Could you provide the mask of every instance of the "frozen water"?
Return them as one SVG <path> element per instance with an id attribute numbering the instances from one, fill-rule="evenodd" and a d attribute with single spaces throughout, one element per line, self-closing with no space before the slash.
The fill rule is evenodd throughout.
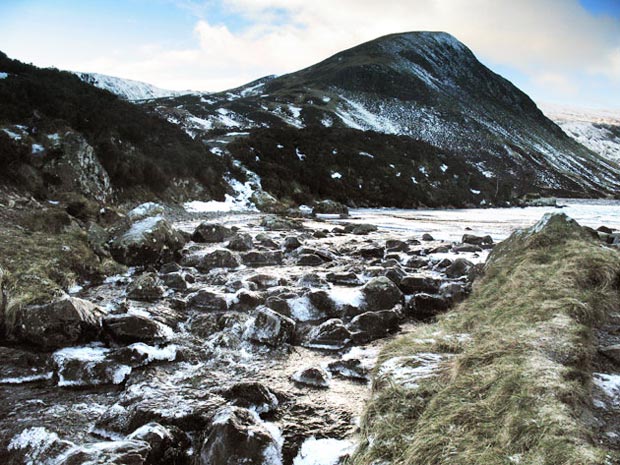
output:
<path id="1" fill-rule="evenodd" d="M 340 459 L 353 451 L 354 445 L 351 441 L 328 438 L 324 439 L 318 439 L 311 437 L 304 441 L 297 456 L 296 456 L 292 465 L 336 465 L 340 463 Z"/>

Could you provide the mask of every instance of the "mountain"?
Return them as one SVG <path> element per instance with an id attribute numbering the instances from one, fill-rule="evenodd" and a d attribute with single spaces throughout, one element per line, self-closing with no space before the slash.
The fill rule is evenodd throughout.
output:
<path id="1" fill-rule="evenodd" d="M 543 104 L 542 109 L 545 114 L 563 129 L 565 133 L 586 147 L 620 166 L 620 110 L 612 111 L 608 110 L 576 108 L 547 104 Z"/>
<path id="2" fill-rule="evenodd" d="M 204 141 L 215 153 L 228 154 L 262 177 L 265 189 L 296 201 L 330 195 L 344 201 L 354 199 L 362 205 L 414 206 L 418 205 L 475 204 L 503 201 L 529 192 L 576 197 L 613 195 L 620 186 L 620 172 L 618 167 L 574 141 L 540 111 L 532 100 L 508 81 L 481 64 L 467 47 L 449 34 L 438 32 L 413 32 L 386 36 L 342 52 L 306 69 L 279 77 L 270 76 L 233 90 L 210 95 L 189 95 L 159 100 L 146 104 L 148 109 L 181 126 L 191 136 Z M 380 201 L 374 195 L 383 191 Z"/>
<path id="3" fill-rule="evenodd" d="M 207 150 L 204 145 L 190 137 L 178 127 L 144 111 L 141 107 L 121 99 L 111 93 L 85 83 L 72 73 L 49 69 L 42 69 L 13 60 L 0 52 L 0 179 L 2 187 L 9 185 L 42 199 L 49 198 L 53 199 L 62 194 L 80 193 L 99 201 L 124 200 L 130 197 L 159 197 L 177 199 L 196 197 L 223 199 L 228 187 L 223 178 L 225 172 L 233 170 L 224 161 Z"/>
<path id="4" fill-rule="evenodd" d="M 167 97 L 178 96 L 192 93 L 192 91 L 175 91 L 162 89 L 148 83 L 95 73 L 74 72 L 74 74 L 83 81 L 94 86 L 108 91 L 126 100 L 132 101 Z"/>

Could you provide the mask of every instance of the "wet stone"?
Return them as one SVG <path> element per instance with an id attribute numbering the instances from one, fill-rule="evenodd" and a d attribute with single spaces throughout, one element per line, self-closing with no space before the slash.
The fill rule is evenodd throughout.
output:
<path id="1" fill-rule="evenodd" d="M 239 263 L 233 253 L 224 249 L 220 249 L 206 254 L 199 259 L 195 266 L 199 271 L 208 271 L 215 268 L 238 268 Z"/>
<path id="2" fill-rule="evenodd" d="M 165 274 L 161 276 L 162 281 L 166 287 L 174 290 L 181 291 L 187 290 L 188 286 L 184 273 L 177 271 L 178 272 L 173 272 Z"/>
<path id="3" fill-rule="evenodd" d="M 407 310 L 407 313 L 412 317 L 419 320 L 426 320 L 446 311 L 450 305 L 448 301 L 443 296 L 420 293 L 414 296 L 409 303 Z"/>
<path id="4" fill-rule="evenodd" d="M 289 236 L 285 238 L 284 243 L 284 248 L 288 251 L 294 250 L 302 246 L 302 244 L 298 238 L 294 236 Z"/>
<path id="5" fill-rule="evenodd" d="M 134 300 L 151 302 L 162 298 L 165 294 L 165 290 L 159 277 L 154 273 L 144 273 L 133 280 L 127 288 L 127 297 Z"/>
<path id="6" fill-rule="evenodd" d="M 424 276 L 405 276 L 400 281 L 399 287 L 404 293 L 409 295 L 422 292 L 434 294 L 439 292 L 439 290 L 443 281 L 441 279 Z"/>
<path id="7" fill-rule="evenodd" d="M 241 255 L 241 259 L 244 265 L 252 267 L 271 266 L 278 265 L 282 264 L 283 256 L 281 252 L 277 251 L 251 251 L 253 252 L 248 252 Z"/>
<path id="8" fill-rule="evenodd" d="M 239 233 L 232 237 L 227 245 L 227 249 L 228 248 L 235 251 L 247 251 L 252 249 L 254 245 L 252 238 L 249 234 L 245 233 Z"/>
<path id="9" fill-rule="evenodd" d="M 191 445 L 189 440 L 185 433 L 179 429 L 173 426 L 164 426 L 155 422 L 151 422 L 142 426 L 127 436 L 127 439 L 141 441 L 147 443 L 150 449 L 146 458 L 146 463 L 150 465 L 162 465 L 180 463 L 183 459 L 186 451 Z"/>
<path id="10" fill-rule="evenodd" d="M 279 401 L 276 395 L 267 387 L 263 384 L 258 382 L 240 382 L 220 392 L 220 395 L 231 402 L 234 406 L 251 409 L 255 411 L 259 414 L 268 413 L 276 410 L 279 405 Z"/>
<path id="11" fill-rule="evenodd" d="M 490 235 L 482 236 L 478 236 L 470 234 L 464 234 L 461 241 L 464 244 L 470 244 L 480 246 L 492 246 L 494 242 Z"/>
<path id="12" fill-rule="evenodd" d="M 256 414 L 247 409 L 236 407 L 224 407 L 215 413 L 212 424 L 205 436 L 199 451 L 199 456 L 196 461 L 196 465 L 263 465 L 267 463 L 275 465 L 281 464 L 281 451 L 276 439 Z"/>
<path id="13" fill-rule="evenodd" d="M 370 380 L 370 374 L 368 369 L 362 365 L 361 361 L 357 359 L 347 359 L 345 360 L 340 360 L 329 363 L 328 370 L 333 374 L 348 379 L 366 382 Z"/>
<path id="14" fill-rule="evenodd" d="M 163 338 L 160 325 L 152 319 L 145 316 L 133 314 L 123 314 L 119 315 L 112 315 L 108 316 L 103 319 L 103 327 L 106 333 L 110 335 L 113 340 L 122 343 L 147 342 L 152 342 Z"/>
<path id="15" fill-rule="evenodd" d="M 219 224 L 203 222 L 196 228 L 191 237 L 192 240 L 196 242 L 214 243 L 223 242 L 233 236 L 234 232 L 231 229 Z"/>
<path id="16" fill-rule="evenodd" d="M 474 265 L 471 261 L 463 258 L 457 258 L 445 271 L 446 275 L 450 278 L 458 278 L 462 276 L 467 275 Z"/>
<path id="17" fill-rule="evenodd" d="M 334 284 L 345 286 L 358 286 L 363 285 L 361 281 L 355 273 L 351 272 L 341 272 L 337 273 L 331 272 L 326 274 L 326 280 Z"/>
<path id="18" fill-rule="evenodd" d="M 303 254 L 305 255 L 300 255 L 297 261 L 297 265 L 300 266 L 319 266 L 323 264 L 324 262 L 322 258 L 315 254 Z"/>
<path id="19" fill-rule="evenodd" d="M 400 328 L 400 314 L 395 310 L 383 310 L 379 311 L 371 311 L 363 313 L 353 318 L 347 327 L 351 331 L 354 342 L 359 343 L 365 343 L 382 338 L 399 330 Z"/>
<path id="20" fill-rule="evenodd" d="M 295 330 L 295 323 L 292 319 L 278 313 L 268 308 L 264 307 L 257 311 L 255 319 L 250 327 L 248 335 L 249 339 L 255 342 L 275 346 L 292 341 Z"/>
<path id="21" fill-rule="evenodd" d="M 365 299 L 367 308 L 372 311 L 389 309 L 402 302 L 403 298 L 402 292 L 400 290 L 389 278 L 383 276 L 371 279 L 362 289 Z"/>
<path id="22" fill-rule="evenodd" d="M 321 349 L 338 350 L 347 346 L 350 342 L 352 337 L 350 332 L 345 326 L 342 320 L 334 318 L 326 321 L 312 328 L 307 335 L 304 343 L 303 344 L 305 347 Z"/>
<path id="23" fill-rule="evenodd" d="M 202 289 L 188 296 L 187 305 L 188 309 L 199 311 L 225 311 L 229 308 L 226 299 L 222 296 L 216 293 L 203 289 Z"/>
<path id="24" fill-rule="evenodd" d="M 320 388 L 329 388 L 329 374 L 324 369 L 317 367 L 310 367 L 299 370 L 290 377 L 295 383 L 309 387 Z"/>

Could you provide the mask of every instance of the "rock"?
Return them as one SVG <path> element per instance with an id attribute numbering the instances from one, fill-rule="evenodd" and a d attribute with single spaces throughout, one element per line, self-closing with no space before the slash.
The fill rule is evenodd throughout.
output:
<path id="1" fill-rule="evenodd" d="M 58 380 L 58 385 L 62 387 L 77 387 L 107 385 L 115 385 L 123 383 L 132 371 L 132 367 L 118 362 L 108 356 L 110 350 L 97 346 L 91 347 L 72 347 L 59 350 L 53 353 L 52 358 Z"/>
<path id="2" fill-rule="evenodd" d="M 164 465 L 181 462 L 186 451 L 191 445 L 189 440 L 183 431 L 175 427 L 171 426 L 165 427 L 153 421 L 142 426 L 127 436 L 127 439 L 145 442 L 149 445 L 150 450 L 146 458 L 146 464 L 151 465 Z"/>
<path id="3" fill-rule="evenodd" d="M 239 251 L 247 251 L 252 249 L 254 245 L 252 238 L 249 234 L 245 233 L 239 233 L 232 237 L 227 245 L 227 248 L 232 250 Z"/>
<path id="4" fill-rule="evenodd" d="M 296 383 L 306 386 L 318 388 L 329 388 L 329 374 L 324 369 L 317 367 L 308 367 L 295 372 L 290 378 Z"/>
<path id="5" fill-rule="evenodd" d="M 324 262 L 322 258 L 315 254 L 304 254 L 299 256 L 297 263 L 298 266 L 321 266 Z"/>
<path id="6" fill-rule="evenodd" d="M 326 280 L 331 283 L 343 286 L 358 286 L 363 285 L 361 281 L 355 273 L 351 272 L 345 272 L 335 273 L 331 272 L 326 274 Z"/>
<path id="7" fill-rule="evenodd" d="M 470 234 L 464 234 L 461 241 L 464 244 L 469 244 L 481 246 L 486 246 L 493 245 L 494 241 L 490 235 L 482 236 L 478 236 Z"/>
<path id="8" fill-rule="evenodd" d="M 57 465 L 92 465 L 96 464 L 115 465 L 147 465 L 146 461 L 151 448 L 147 442 L 136 440 L 119 440 L 117 441 L 107 441 L 94 443 L 90 443 L 73 447 L 50 463 Z"/>
<path id="9" fill-rule="evenodd" d="M 425 320 L 433 317 L 445 311 L 450 307 L 449 303 L 443 296 L 420 293 L 415 295 L 413 299 L 409 303 L 407 313 L 414 318 L 420 320 Z"/>
<path id="10" fill-rule="evenodd" d="M 108 199 L 112 193 L 112 186 L 108 174 L 100 162 L 94 149 L 80 133 L 68 131 L 63 134 L 60 146 L 53 156 L 46 157 L 46 161 L 43 167 L 43 172 L 50 195 L 55 196 L 61 193 L 70 193 L 79 192 L 90 198 L 102 202 Z"/>
<path id="11" fill-rule="evenodd" d="M 344 325 L 342 320 L 334 318 L 326 321 L 310 330 L 303 345 L 306 347 L 312 348 L 336 350 L 342 349 L 350 343 L 352 337 L 350 332 Z"/>
<path id="12" fill-rule="evenodd" d="M 413 294 L 421 292 L 434 294 L 439 292 L 439 289 L 442 283 L 442 279 L 423 276 L 406 276 L 401 279 L 399 286 L 403 293 L 408 294 Z"/>
<path id="13" fill-rule="evenodd" d="M 258 382 L 240 382 L 220 392 L 220 395 L 231 402 L 235 406 L 254 410 L 259 414 L 267 413 L 275 411 L 279 404 L 278 398 L 270 389 L 263 384 Z"/>
<path id="14" fill-rule="evenodd" d="M 619 364 L 620 364 L 620 344 L 615 344 L 617 345 L 612 345 L 600 348 L 599 350 L 602 354 L 611 359 L 614 363 Z"/>
<path id="15" fill-rule="evenodd" d="M 392 239 L 386 241 L 386 245 L 385 246 L 388 252 L 405 252 L 409 250 L 409 244 L 403 241 L 399 240 Z"/>
<path id="16" fill-rule="evenodd" d="M 463 284 L 451 282 L 447 282 L 442 284 L 438 292 L 444 298 L 450 303 L 456 303 L 460 302 L 465 299 L 469 292 L 467 288 Z"/>
<path id="17" fill-rule="evenodd" d="M 7 322 L 7 332 L 21 341 L 26 341 L 36 346 L 47 349 L 67 346 L 95 340 L 99 337 L 102 327 L 102 319 L 107 313 L 90 302 L 78 298 L 68 297 L 50 303 L 41 305 L 17 306 L 13 309 L 14 319 L 11 325 Z"/>
<path id="18" fill-rule="evenodd" d="M 205 289 L 202 289 L 188 296 L 187 307 L 189 310 L 200 311 L 225 311 L 229 308 L 226 299 L 220 295 Z"/>
<path id="19" fill-rule="evenodd" d="M 255 238 L 258 243 L 262 246 L 266 248 L 276 249 L 280 248 L 279 244 L 273 240 L 270 236 L 264 233 L 258 233 Z"/>
<path id="20" fill-rule="evenodd" d="M 356 235 L 365 235 L 378 230 L 377 226 L 370 224 L 347 224 L 344 228 L 345 233 L 350 233 Z"/>
<path id="21" fill-rule="evenodd" d="M 257 274 L 252 276 L 247 279 L 248 281 L 256 284 L 259 289 L 268 289 L 274 287 L 287 285 L 288 281 L 283 277 L 266 274 Z"/>
<path id="22" fill-rule="evenodd" d="M 338 202 L 331 200 L 323 200 L 315 203 L 313 207 L 312 213 L 313 215 L 320 214 L 335 214 L 340 215 L 346 217 L 349 213 L 348 207 Z"/>
<path id="23" fill-rule="evenodd" d="M 335 316 L 339 313 L 336 304 L 329 294 L 325 290 L 321 290 L 313 289 L 306 295 L 312 305 L 317 309 L 323 314 L 330 316 Z"/>
<path id="24" fill-rule="evenodd" d="M 398 286 L 403 277 L 407 276 L 406 275 L 405 271 L 404 271 L 399 267 L 395 266 L 391 268 L 390 268 L 385 271 L 384 276 L 391 280 L 393 282 Z"/>
<path id="25" fill-rule="evenodd" d="M 361 361 L 357 359 L 343 359 L 328 364 L 328 370 L 335 375 L 345 378 L 354 380 L 367 382 L 370 378 L 368 369 L 362 365 Z"/>
<path id="26" fill-rule="evenodd" d="M 471 262 L 463 258 L 456 258 L 451 265 L 446 268 L 445 273 L 449 278 L 458 278 L 467 275 L 471 269 L 475 265 Z"/>
<path id="27" fill-rule="evenodd" d="M 87 225 L 87 240 L 89 245 L 98 256 L 104 258 L 108 258 L 111 256 L 107 244 L 110 238 L 110 235 L 108 231 L 94 221 L 90 221 Z"/>
<path id="28" fill-rule="evenodd" d="M 113 240 L 110 245 L 110 251 L 114 259 L 124 264 L 132 266 L 139 266 L 173 261 L 178 258 L 180 251 L 186 243 L 184 236 L 161 217 L 150 217 L 132 224 L 128 231 Z"/>
<path id="29" fill-rule="evenodd" d="M 127 297 L 134 300 L 145 301 L 151 302 L 163 298 L 165 291 L 161 281 L 155 273 L 145 273 L 140 275 L 131 282 L 127 288 Z"/>
<path id="30" fill-rule="evenodd" d="M 443 253 L 449 253 L 452 247 L 453 246 L 445 244 L 447 245 L 440 245 L 430 250 L 429 253 L 433 254 L 436 253 L 438 254 Z"/>
<path id="31" fill-rule="evenodd" d="M 191 237 L 192 240 L 196 242 L 215 243 L 223 242 L 234 235 L 234 231 L 231 229 L 222 225 L 215 223 L 203 222 L 195 229 Z"/>
<path id="32" fill-rule="evenodd" d="M 161 276 L 161 278 L 166 287 L 175 290 L 179 291 L 183 291 L 187 290 L 188 286 L 184 273 L 180 272 L 171 272 L 173 273 L 168 273 Z"/>
<path id="33" fill-rule="evenodd" d="M 284 240 L 284 248 L 288 251 L 294 250 L 302 246 L 302 244 L 298 238 L 294 236 L 287 236 Z"/>
<path id="34" fill-rule="evenodd" d="M 223 249 L 219 249 L 212 252 L 208 253 L 201 257 L 196 265 L 196 268 L 201 271 L 209 271 L 215 268 L 238 268 L 239 263 L 235 256 L 230 251 Z"/>
<path id="35" fill-rule="evenodd" d="M 321 278 L 318 274 L 314 273 L 305 273 L 299 278 L 298 283 L 299 286 L 309 288 L 324 288 L 328 287 L 327 281 Z"/>
<path id="36" fill-rule="evenodd" d="M 483 250 L 480 246 L 472 244 L 458 244 L 460 245 L 455 245 L 452 247 L 452 251 L 457 253 L 464 252 L 468 252 L 473 253 L 480 252 Z"/>
<path id="37" fill-rule="evenodd" d="M 261 226 L 270 231 L 280 231 L 295 230 L 302 229 L 303 225 L 301 221 L 296 220 L 272 215 L 266 216 L 261 220 Z"/>
<path id="38" fill-rule="evenodd" d="M 428 233 L 424 233 L 422 236 L 422 240 L 425 241 L 434 241 L 434 240 L 433 236 Z"/>
<path id="39" fill-rule="evenodd" d="M 454 262 L 450 259 L 448 258 L 444 258 L 435 264 L 436 269 L 437 268 L 440 269 L 444 269 L 451 265 Z"/>
<path id="40" fill-rule="evenodd" d="M 124 314 L 120 315 L 112 315 L 108 316 L 103 319 L 103 329 L 117 342 L 130 344 L 136 342 L 152 342 L 163 338 L 160 325 L 152 319 L 141 315 L 133 314 Z"/>
<path id="41" fill-rule="evenodd" d="M 400 317 L 399 313 L 395 310 L 383 310 L 379 311 L 369 311 L 356 316 L 351 321 L 347 327 L 352 334 L 353 340 L 357 343 L 366 343 L 381 338 L 398 331 L 400 327 L 399 323 Z"/>
<path id="42" fill-rule="evenodd" d="M 252 251 L 241 255 L 241 259 L 244 265 L 253 267 L 268 266 L 281 265 L 283 258 L 282 252 L 278 251 Z"/>
<path id="43" fill-rule="evenodd" d="M 163 205 L 153 202 L 147 202 L 139 205 L 134 208 L 127 213 L 128 218 L 133 221 L 137 221 L 145 218 L 159 215 L 165 212 L 165 208 Z"/>
<path id="44" fill-rule="evenodd" d="M 277 441 L 256 414 L 246 409 L 238 407 L 223 407 L 215 413 L 212 424 L 200 448 L 200 455 L 196 462 L 197 465 L 262 465 L 266 464 L 281 465 L 282 461 L 280 447 Z"/>
<path id="45" fill-rule="evenodd" d="M 262 212 L 271 213 L 284 213 L 286 210 L 286 206 L 270 194 L 266 192 L 261 189 L 258 189 L 252 193 L 250 200 L 254 203 L 257 209 Z"/>
<path id="46" fill-rule="evenodd" d="M 0 365 L 0 384 L 17 384 L 47 380 L 52 377 L 52 369 L 49 362 L 49 357 L 45 354 L 39 354 L 19 349 L 0 346 L 0 358 L 2 362 Z"/>
<path id="47" fill-rule="evenodd" d="M 312 233 L 312 234 L 314 238 L 321 239 L 326 238 L 328 234 L 329 233 L 324 230 L 317 230 Z"/>
<path id="48" fill-rule="evenodd" d="M 167 274 L 171 273 L 180 272 L 182 269 L 180 265 L 178 263 L 174 262 L 169 262 L 161 265 L 159 269 L 160 274 Z"/>
<path id="49" fill-rule="evenodd" d="M 402 302 L 403 298 L 403 295 L 399 288 L 388 278 L 381 276 L 371 279 L 362 289 L 366 304 L 366 309 L 373 311 L 389 309 Z"/>
<path id="50" fill-rule="evenodd" d="M 261 305 L 265 302 L 264 297 L 260 294 L 256 292 L 243 289 L 237 293 L 235 298 L 231 304 L 231 310 L 240 311 L 247 311 L 252 310 Z"/>
<path id="51" fill-rule="evenodd" d="M 596 229 L 596 230 L 603 233 L 607 234 L 611 234 L 615 231 L 614 230 L 608 227 L 604 226 L 601 226 Z"/>
<path id="52" fill-rule="evenodd" d="M 254 321 L 249 330 L 249 339 L 255 342 L 262 343 L 273 346 L 277 346 L 291 341 L 293 337 L 295 329 L 295 321 L 268 308 L 263 307 L 258 310 Z"/>
<path id="53" fill-rule="evenodd" d="M 275 311 L 280 314 L 290 317 L 291 315 L 291 311 L 289 305 L 287 301 L 279 297 L 272 296 L 267 298 L 265 302 L 265 306 Z"/>
<path id="54" fill-rule="evenodd" d="M 415 256 L 408 260 L 405 266 L 411 268 L 417 268 L 415 269 L 424 268 L 428 266 L 429 259 L 419 256 Z"/>
<path id="55" fill-rule="evenodd" d="M 367 246 L 360 249 L 356 252 L 361 256 L 366 259 L 377 258 L 383 258 L 385 253 L 384 247 L 375 245 L 371 246 Z"/>

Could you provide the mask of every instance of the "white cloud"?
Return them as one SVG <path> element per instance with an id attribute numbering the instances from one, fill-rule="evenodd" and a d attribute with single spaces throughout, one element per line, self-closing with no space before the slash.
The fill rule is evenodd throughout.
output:
<path id="1" fill-rule="evenodd" d="M 151 82 L 162 87 L 182 89 L 220 90 L 238 85 L 267 74 L 281 74 L 308 66 L 346 48 L 389 33 L 417 30 L 441 30 L 449 32 L 469 46 L 480 59 L 491 67 L 499 65 L 517 70 L 524 77 L 521 85 L 544 93 L 546 88 L 571 100 L 583 87 L 580 81 L 585 73 L 609 81 L 608 86 L 616 85 L 620 79 L 620 20 L 590 14 L 575 0 L 363 0 L 216 0 L 227 13 L 242 16 L 250 26 L 239 30 L 209 21 L 209 12 L 214 0 L 172 0 L 197 15 L 194 31 L 195 45 L 184 48 L 156 45 L 149 48 L 120 50 L 115 53 L 100 53 L 98 58 L 70 62 L 73 69 L 90 70 Z"/>

